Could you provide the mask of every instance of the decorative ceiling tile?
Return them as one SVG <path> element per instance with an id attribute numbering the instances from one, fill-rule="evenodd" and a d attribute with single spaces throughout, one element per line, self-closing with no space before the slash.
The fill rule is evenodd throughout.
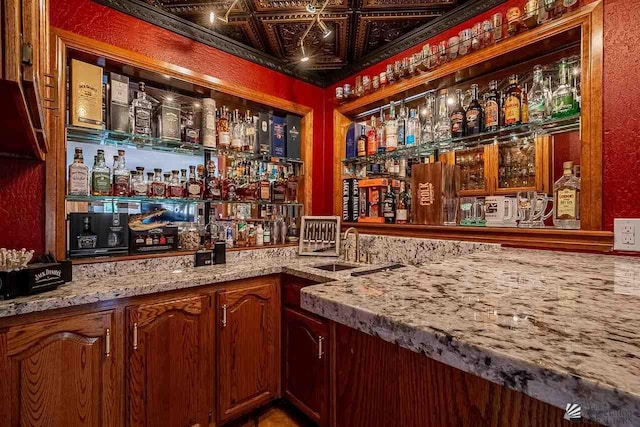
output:
<path id="1" fill-rule="evenodd" d="M 198 12 L 202 12 L 208 18 L 209 12 L 213 10 L 217 14 L 223 15 L 232 4 L 234 0 L 155 0 L 161 8 L 169 12 L 177 14 L 192 14 Z M 241 0 L 233 8 L 232 13 L 243 12 L 249 11 L 244 1 L 245 0 Z"/>
<path id="2" fill-rule="evenodd" d="M 322 6 L 323 2 L 318 0 L 247 0 L 253 3 L 254 10 L 261 12 L 286 11 L 292 12 L 297 11 L 304 11 L 309 3 L 313 4 L 319 10 Z M 346 10 L 349 6 L 349 0 L 330 0 L 326 7 L 326 10 Z"/>
<path id="3" fill-rule="evenodd" d="M 410 0 L 362 0 L 362 10 L 374 9 L 378 10 L 383 9 L 390 11 L 394 9 L 448 9 L 462 2 L 455 0 L 428 1 Z"/>

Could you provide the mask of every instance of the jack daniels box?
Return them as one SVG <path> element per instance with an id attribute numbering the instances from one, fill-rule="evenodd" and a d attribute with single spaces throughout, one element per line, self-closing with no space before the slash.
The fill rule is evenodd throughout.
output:
<path id="1" fill-rule="evenodd" d="M 358 221 L 359 211 L 359 191 L 358 180 L 354 178 L 344 179 L 342 187 L 342 221 L 353 222 Z"/>
<path id="2" fill-rule="evenodd" d="M 55 289 L 60 285 L 71 280 L 70 274 L 71 264 L 64 262 L 60 263 L 56 262 L 40 262 L 31 264 L 19 271 L 4 272 L 0 272 L 0 299 L 10 299 L 19 296 L 24 296 L 31 295 Z"/>

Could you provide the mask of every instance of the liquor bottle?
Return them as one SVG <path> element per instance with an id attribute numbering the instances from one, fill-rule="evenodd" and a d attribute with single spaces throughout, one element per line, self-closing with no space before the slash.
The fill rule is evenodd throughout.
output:
<path id="1" fill-rule="evenodd" d="M 386 151 L 392 151 L 396 149 L 398 145 L 399 138 L 398 137 L 398 122 L 396 118 L 394 102 L 391 100 L 390 106 L 389 115 L 385 123 L 385 147 Z"/>
<path id="2" fill-rule="evenodd" d="M 462 90 L 457 88 L 456 93 L 456 103 L 450 115 L 451 129 L 451 138 L 457 138 L 465 136 L 465 121 L 466 113 L 464 108 L 462 105 Z"/>
<path id="3" fill-rule="evenodd" d="M 194 111 L 190 110 L 183 113 L 182 118 L 182 141 L 193 144 L 200 144 L 200 130 L 196 126 L 194 115 Z"/>
<path id="4" fill-rule="evenodd" d="M 162 179 L 162 169 L 158 168 L 154 168 L 154 173 L 153 180 L 151 184 L 151 197 L 164 197 L 166 192 L 166 188 Z"/>
<path id="5" fill-rule="evenodd" d="M 451 124 L 448 111 L 447 99 L 448 93 L 446 89 L 445 89 L 440 92 L 439 96 L 438 105 L 438 117 L 435 128 L 435 139 L 441 143 L 441 144 L 445 144 L 447 140 L 451 139 Z"/>
<path id="6" fill-rule="evenodd" d="M 256 229 L 256 246 L 264 246 L 265 242 L 264 241 L 264 237 L 265 231 L 263 227 L 262 223 L 258 223 L 258 225 Z"/>
<path id="7" fill-rule="evenodd" d="M 202 98 L 202 127 L 201 138 L 203 146 L 211 148 L 215 148 L 217 146 L 216 135 L 216 107 L 215 100 L 208 98 Z"/>
<path id="8" fill-rule="evenodd" d="M 395 223 L 396 217 L 396 207 L 395 194 L 392 189 L 391 185 L 388 185 L 384 196 L 383 203 L 383 215 L 385 223 L 390 224 Z"/>
<path id="9" fill-rule="evenodd" d="M 87 196 L 89 193 L 89 168 L 83 161 L 83 157 L 82 148 L 76 148 L 74 155 L 74 162 L 68 166 L 68 194 L 73 195 L 78 195 Z"/>
<path id="10" fill-rule="evenodd" d="M 568 83 L 568 78 L 567 61 L 564 57 L 559 64 L 559 84 L 553 93 L 552 98 L 552 118 L 560 118 L 569 116 L 575 113 L 574 95 L 573 91 Z"/>
<path id="11" fill-rule="evenodd" d="M 402 100 L 397 119 L 397 146 L 401 146 L 406 145 L 406 131 L 407 121 L 409 117 L 409 110 L 406 108 L 404 100 Z M 389 150 L 388 146 L 387 148 L 388 152 Z"/>
<path id="12" fill-rule="evenodd" d="M 217 125 L 218 141 L 220 148 L 226 149 L 230 147 L 231 140 L 230 139 L 230 126 L 227 112 L 226 107 L 222 107 L 220 111 L 220 116 Z"/>
<path id="13" fill-rule="evenodd" d="M 129 192 L 130 184 L 130 173 L 128 169 L 126 169 L 125 156 L 125 150 L 118 150 L 117 163 L 113 171 L 113 186 L 112 195 L 117 196 L 128 196 Z"/>
<path id="14" fill-rule="evenodd" d="M 145 89 L 145 82 L 139 82 L 139 89 L 136 93 L 136 97 L 132 102 L 131 106 L 132 128 L 133 126 L 132 133 L 145 136 L 151 136 L 151 127 L 152 103 L 147 99 Z"/>
<path id="15" fill-rule="evenodd" d="M 244 146 L 244 142 L 245 132 L 244 124 L 240 117 L 238 109 L 235 109 L 233 115 L 233 120 L 231 126 L 231 148 L 235 150 L 242 150 Z"/>
<path id="16" fill-rule="evenodd" d="M 367 127 L 363 126 L 361 128 L 361 132 L 357 142 L 357 156 L 361 157 L 366 155 L 367 153 L 367 141 L 366 128 Z"/>
<path id="17" fill-rule="evenodd" d="M 298 182 L 295 174 L 290 169 L 287 177 L 286 190 L 286 201 L 292 203 L 297 202 L 297 198 Z"/>
<path id="18" fill-rule="evenodd" d="M 272 195 L 273 199 L 273 202 L 281 203 L 285 202 L 286 198 L 286 181 L 284 175 L 284 171 L 285 170 L 281 169 L 279 178 L 274 182 L 273 187 L 273 191 Z"/>
<path id="19" fill-rule="evenodd" d="M 408 192 L 406 191 L 405 182 L 401 181 L 400 184 L 400 192 L 398 198 L 396 209 L 396 223 L 401 224 L 407 224 L 409 220 L 410 196 Z"/>
<path id="20" fill-rule="evenodd" d="M 131 185 L 131 196 L 146 196 L 148 191 L 147 184 L 144 179 L 144 167 L 140 166 L 136 166 L 136 174 L 134 179 Z"/>
<path id="21" fill-rule="evenodd" d="M 92 231 L 91 224 L 91 217 L 87 216 L 83 218 L 83 230 L 78 234 L 77 239 L 78 249 L 93 249 L 97 247 L 97 243 L 98 237 L 96 233 Z"/>
<path id="22" fill-rule="evenodd" d="M 168 196 L 171 198 L 183 198 L 183 188 L 181 184 L 178 170 L 172 170 L 172 174 L 169 185 Z"/>
<path id="23" fill-rule="evenodd" d="M 255 152 L 257 149 L 257 138 L 255 117 L 251 115 L 251 111 L 247 110 L 245 118 L 245 135 L 243 151 L 251 152 Z"/>
<path id="24" fill-rule="evenodd" d="M 110 175 L 110 170 L 105 161 L 104 151 L 100 149 L 97 152 L 96 160 L 92 172 L 92 194 L 98 196 L 110 195 L 111 186 Z"/>
<path id="25" fill-rule="evenodd" d="M 420 137 L 420 125 L 419 120 L 417 116 L 417 111 L 414 109 L 410 109 L 409 117 L 406 121 L 406 138 L 405 138 L 407 146 L 414 146 Z"/>
<path id="26" fill-rule="evenodd" d="M 189 166 L 190 175 L 187 188 L 188 192 L 187 197 L 193 199 L 201 199 L 203 191 L 203 183 L 200 174 L 196 172 L 196 166 Z M 198 171 L 204 168 L 202 165 L 198 165 Z"/>
<path id="27" fill-rule="evenodd" d="M 221 200 L 221 183 L 219 178 L 215 175 L 215 171 L 216 167 L 214 161 L 210 159 L 207 163 L 206 191 L 206 199 L 213 200 Z"/>
<path id="28" fill-rule="evenodd" d="M 500 95 L 498 91 L 498 82 L 494 80 L 489 83 L 489 91 L 486 96 L 486 100 L 484 108 L 484 125 L 485 131 L 492 132 L 499 130 L 500 124 L 500 114 L 501 110 L 500 99 Z"/>
<path id="29" fill-rule="evenodd" d="M 267 245 L 271 245 L 271 225 L 269 222 L 265 222 L 264 231 L 264 244 Z"/>
<path id="30" fill-rule="evenodd" d="M 165 189 L 165 198 L 169 198 L 170 196 L 171 175 L 171 173 L 170 172 L 166 172 L 164 173 L 163 174 L 163 178 L 164 176 L 163 182 Z"/>
<path id="31" fill-rule="evenodd" d="M 563 163 L 564 174 L 554 183 L 554 197 L 553 204 L 554 210 L 553 221 L 555 227 L 565 229 L 580 229 L 580 178 L 573 173 L 573 162 L 569 161 Z"/>
<path id="32" fill-rule="evenodd" d="M 435 96 L 433 92 L 431 92 L 426 95 L 425 100 L 425 104 L 423 108 L 421 116 L 422 120 L 419 144 L 430 144 L 434 142 L 434 136 L 435 116 L 436 118 L 435 109 Z"/>
<path id="33" fill-rule="evenodd" d="M 367 146 L 366 155 L 376 155 L 378 148 L 378 136 L 377 125 L 375 116 L 371 116 L 371 126 L 367 133 Z"/>
<path id="34" fill-rule="evenodd" d="M 507 88 L 504 106 L 504 122 L 505 126 L 509 126 L 520 125 L 522 122 L 522 91 L 518 83 L 518 76 L 514 74 L 509 77 L 509 87 Z"/>
<path id="35" fill-rule="evenodd" d="M 147 195 L 148 197 L 152 197 L 153 195 L 153 184 L 152 186 L 154 179 L 154 172 L 148 172 L 147 175 L 146 185 L 147 187 Z"/>
<path id="36" fill-rule="evenodd" d="M 187 170 L 185 169 L 181 169 L 180 172 L 180 184 L 182 188 L 182 197 L 186 197 L 187 191 L 188 180 L 187 177 Z"/>
<path id="37" fill-rule="evenodd" d="M 386 124 L 384 114 L 381 108 L 379 120 L 376 127 L 378 146 L 377 153 L 386 153 Z"/>
<path id="38" fill-rule="evenodd" d="M 471 87 L 472 95 L 472 99 L 468 108 L 466 112 L 466 135 L 475 135 L 481 133 L 483 129 L 482 128 L 484 121 L 483 113 L 483 109 L 478 99 L 478 85 L 474 83 Z"/>
<path id="39" fill-rule="evenodd" d="M 522 124 L 526 124 L 529 123 L 529 118 L 528 97 L 528 87 L 526 83 L 522 92 L 522 114 L 521 112 L 522 120 Z"/>
<path id="40" fill-rule="evenodd" d="M 550 115 L 551 99 L 551 94 L 548 87 L 544 84 L 543 69 L 541 65 L 535 65 L 533 73 L 533 83 L 528 95 L 528 101 L 529 121 L 535 123 L 541 122 L 547 119 Z"/>
<path id="41" fill-rule="evenodd" d="M 271 201 L 271 184 L 268 177 L 266 170 L 263 165 L 262 172 L 260 176 L 259 187 L 259 199 L 262 201 Z"/>

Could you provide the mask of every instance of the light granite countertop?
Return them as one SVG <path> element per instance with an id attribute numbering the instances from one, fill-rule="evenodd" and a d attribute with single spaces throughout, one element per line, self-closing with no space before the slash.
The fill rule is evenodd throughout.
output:
<path id="1" fill-rule="evenodd" d="M 348 278 L 352 272 L 364 271 L 390 264 L 386 263 L 374 265 L 347 263 L 358 267 L 340 272 L 329 272 L 313 268 L 313 266 L 333 263 L 336 259 L 323 257 L 300 257 L 284 256 L 282 257 L 272 257 L 239 259 L 232 263 L 222 264 L 206 267 L 182 267 L 171 270 L 160 270 L 153 273 L 112 275 L 73 281 L 60 286 L 58 289 L 40 294 L 7 300 L 0 300 L 0 318 L 40 311 L 50 310 L 93 303 L 207 285 L 273 274 L 286 273 L 323 282 Z"/>
<path id="2" fill-rule="evenodd" d="M 424 266 L 411 267 L 303 288 L 301 295 L 301 307 L 319 315 L 425 355 L 449 365 L 526 394 L 563 409 L 570 403 L 580 403 L 583 416 L 613 427 L 640 426 L 640 258 L 511 249 L 502 249 L 463 256 Z"/>

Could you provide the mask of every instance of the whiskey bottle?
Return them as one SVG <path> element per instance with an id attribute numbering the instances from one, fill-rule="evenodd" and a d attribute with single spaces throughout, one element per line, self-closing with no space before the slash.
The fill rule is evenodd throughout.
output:
<path id="1" fill-rule="evenodd" d="M 450 115 L 451 131 L 451 138 L 457 138 L 465 136 L 465 119 L 466 115 L 464 107 L 462 105 L 462 90 L 457 88 L 456 93 L 456 103 Z"/>
<path id="2" fill-rule="evenodd" d="M 193 199 L 202 199 L 202 183 L 200 178 L 196 171 L 196 166 L 189 166 L 190 175 L 188 183 L 188 188 L 187 186 L 188 192 L 187 197 Z M 199 170 L 202 165 L 198 165 Z"/>
<path id="3" fill-rule="evenodd" d="M 166 189 L 163 181 L 162 180 L 162 169 L 156 168 L 154 171 L 154 175 L 153 180 L 151 184 L 151 197 L 159 197 L 161 198 L 165 196 Z"/>
<path id="4" fill-rule="evenodd" d="M 113 171 L 113 186 L 112 195 L 117 196 L 126 196 L 129 194 L 130 182 L 130 173 L 128 169 L 126 169 L 125 158 L 125 150 L 118 150 L 117 161 Z"/>
<path id="5" fill-rule="evenodd" d="M 165 190 L 165 194 L 164 197 L 168 198 L 170 197 L 171 185 L 171 174 L 170 172 L 166 172 L 164 173 L 163 174 L 163 182 Z"/>
<path id="6" fill-rule="evenodd" d="M 285 202 L 286 198 L 286 181 L 284 175 L 284 171 L 285 170 L 281 169 L 279 178 L 274 182 L 273 189 L 273 202 L 280 203 Z"/>
<path id="7" fill-rule="evenodd" d="M 85 196 L 89 194 L 89 168 L 83 161 L 83 157 L 82 148 L 75 148 L 74 161 L 69 167 L 68 172 L 68 194 L 73 195 L 80 195 Z"/>
<path id="8" fill-rule="evenodd" d="M 396 149 L 398 145 L 398 122 L 396 118 L 395 111 L 395 106 L 393 101 L 391 101 L 390 106 L 389 114 L 388 118 L 385 123 L 385 147 L 386 151 L 392 151 Z"/>
<path id="9" fill-rule="evenodd" d="M 186 197 L 187 193 L 187 187 L 188 183 L 187 174 L 187 170 L 185 169 L 181 169 L 180 172 L 180 184 L 182 188 L 182 197 Z"/>
<path id="10" fill-rule="evenodd" d="M 500 99 L 500 95 L 498 91 L 498 82 L 494 80 L 489 83 L 489 91 L 487 94 L 484 109 L 484 127 L 486 131 L 491 132 L 499 130 L 500 124 L 500 114 L 501 110 Z"/>
<path id="11" fill-rule="evenodd" d="M 569 116 L 575 113 L 574 93 L 568 82 L 568 70 L 566 58 L 563 58 L 559 65 L 559 84 L 553 93 L 552 98 L 552 106 L 553 104 L 552 115 L 553 118 L 561 118 Z"/>
<path id="12" fill-rule="evenodd" d="M 220 148 L 226 149 L 230 147 L 231 140 L 230 133 L 230 126 L 228 118 L 228 113 L 226 107 L 222 107 L 220 111 L 220 116 L 217 123 L 218 141 Z"/>
<path id="13" fill-rule="evenodd" d="M 168 196 L 171 198 L 183 198 L 183 190 L 180 182 L 179 171 L 177 170 L 172 170 L 172 175 L 169 184 Z"/>
<path id="14" fill-rule="evenodd" d="M 482 126 L 484 122 L 483 114 L 483 110 L 481 105 L 478 99 L 478 85 L 474 83 L 471 87 L 472 95 L 472 99 L 468 108 L 466 112 L 466 135 L 474 135 L 478 134 L 482 132 Z"/>
<path id="15" fill-rule="evenodd" d="M 243 149 L 244 145 L 245 131 L 244 124 L 240 117 L 238 109 L 235 109 L 233 115 L 233 120 L 231 126 L 231 148 L 235 150 L 241 151 Z"/>
<path id="16" fill-rule="evenodd" d="M 291 169 L 288 172 L 286 187 L 286 201 L 292 203 L 298 202 L 297 201 L 298 181 L 296 176 Z"/>
<path id="17" fill-rule="evenodd" d="M 377 153 L 386 153 L 386 125 L 384 115 L 381 108 L 379 120 L 377 123 L 376 131 L 377 135 L 377 142 L 378 144 Z"/>
<path id="18" fill-rule="evenodd" d="M 400 182 L 400 192 L 398 198 L 396 209 L 396 224 L 407 224 L 409 221 L 410 197 L 409 193 L 406 191 L 405 182 Z"/>
<path id="19" fill-rule="evenodd" d="M 183 113 L 182 118 L 183 123 L 182 132 L 182 140 L 187 143 L 194 144 L 200 144 L 200 129 L 197 129 L 194 115 L 194 111 L 190 110 Z"/>
<path id="20" fill-rule="evenodd" d="M 388 185 L 384 196 L 383 203 L 383 215 L 385 223 L 390 224 L 394 224 L 396 220 L 396 207 L 395 194 L 392 189 L 391 185 Z"/>
<path id="21" fill-rule="evenodd" d="M 514 74 L 509 77 L 509 81 L 510 85 L 507 89 L 504 107 L 504 122 L 505 126 L 511 126 L 520 125 L 522 122 L 522 91 L 518 83 L 518 76 Z"/>
<path id="22" fill-rule="evenodd" d="M 97 150 L 96 162 L 93 168 L 92 175 L 92 194 L 98 196 L 110 195 L 111 184 L 110 175 L 110 169 L 106 164 L 103 150 Z"/>
<path id="23" fill-rule="evenodd" d="M 271 201 L 271 184 L 268 178 L 267 173 L 263 165 L 260 176 L 261 176 L 259 183 L 259 199 L 262 201 Z"/>
<path id="24" fill-rule="evenodd" d="M 378 148 L 378 133 L 377 128 L 376 117 L 372 115 L 371 120 L 371 126 L 367 133 L 367 146 L 366 155 L 376 155 Z"/>
<path id="25" fill-rule="evenodd" d="M 553 221 L 555 227 L 565 229 L 580 229 L 580 178 L 575 175 L 573 171 L 573 162 L 569 161 L 563 163 L 564 172 L 562 177 L 555 182 L 554 187 L 554 197 L 553 204 L 554 210 Z"/>
<path id="26" fill-rule="evenodd" d="M 406 131 L 407 121 L 409 116 L 409 112 L 405 105 L 404 99 L 402 100 L 397 119 L 397 146 L 401 146 L 406 145 Z M 389 150 L 388 146 L 387 148 L 388 152 Z"/>
<path id="27" fill-rule="evenodd" d="M 206 191 L 206 198 L 210 200 L 221 200 L 221 186 L 220 179 L 215 175 L 215 171 L 216 167 L 213 160 L 209 160 L 207 163 Z"/>
<path id="28" fill-rule="evenodd" d="M 132 133 L 145 136 L 151 136 L 152 103 L 147 99 L 145 89 L 145 82 L 139 82 L 139 89 L 136 93 L 136 97 L 132 102 L 131 106 L 132 112 L 131 117 L 134 119 L 131 121 L 133 126 Z"/>
<path id="29" fill-rule="evenodd" d="M 136 169 L 136 173 L 132 182 L 131 187 L 131 196 L 147 196 L 147 185 L 144 180 L 144 167 L 138 166 Z"/>
<path id="30" fill-rule="evenodd" d="M 438 105 L 438 119 L 434 130 L 435 132 L 435 139 L 442 144 L 446 144 L 446 141 L 451 138 L 451 124 L 448 112 L 447 99 L 448 93 L 446 89 L 445 89 L 440 92 L 439 96 Z"/>
<path id="31" fill-rule="evenodd" d="M 420 138 L 420 125 L 419 121 L 417 117 L 417 111 L 414 109 L 410 109 L 409 117 L 406 121 L 406 136 L 405 140 L 406 142 L 406 146 L 414 146 Z"/>
<path id="32" fill-rule="evenodd" d="M 366 156 L 367 152 L 367 142 L 366 127 L 362 125 L 360 136 L 358 137 L 357 146 L 357 156 L 359 157 Z"/>
<path id="33" fill-rule="evenodd" d="M 256 124 L 255 117 L 251 115 L 251 111 L 247 110 L 245 118 L 245 135 L 243 151 L 249 152 L 253 152 L 257 151 L 257 139 Z"/>
<path id="34" fill-rule="evenodd" d="M 528 97 L 528 87 L 526 83 L 522 92 L 522 99 L 521 106 L 522 104 L 521 120 L 522 124 L 526 124 L 529 123 L 529 118 Z"/>
<path id="35" fill-rule="evenodd" d="M 533 83 L 528 95 L 528 101 L 529 121 L 533 123 L 539 123 L 547 119 L 550 115 L 551 97 L 550 91 L 544 83 L 543 70 L 542 65 L 535 65 L 533 73 Z"/>
<path id="36" fill-rule="evenodd" d="M 148 197 L 152 197 L 153 195 L 153 188 L 154 176 L 154 172 L 148 172 L 147 175 L 147 179 L 146 183 L 147 187 L 147 195 Z"/>
<path id="37" fill-rule="evenodd" d="M 83 218 L 83 230 L 79 233 L 77 237 L 77 241 L 78 249 L 93 249 L 97 247 L 97 243 L 98 237 L 96 233 L 92 231 L 91 224 L 91 217 L 87 216 Z"/>

